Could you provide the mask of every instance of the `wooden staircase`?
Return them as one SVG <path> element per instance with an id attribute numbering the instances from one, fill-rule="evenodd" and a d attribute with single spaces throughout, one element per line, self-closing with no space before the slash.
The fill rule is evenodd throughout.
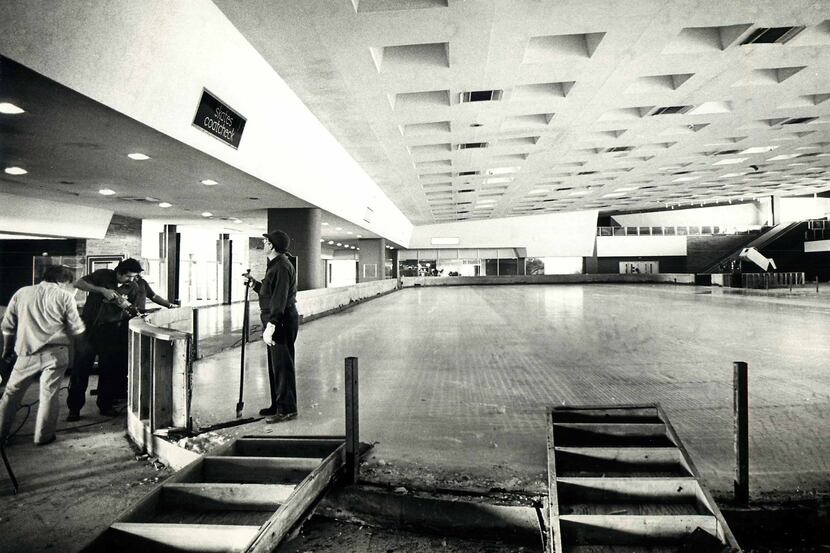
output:
<path id="1" fill-rule="evenodd" d="M 309 514 L 326 490 L 345 469 L 347 464 L 346 442 L 344 437 L 296 437 L 246 436 L 223 446 L 200 458 L 173 475 L 161 486 L 124 514 L 82 551 L 90 553 L 117 552 L 244 552 L 248 553 L 273 551 L 284 537 Z"/>
<path id="2" fill-rule="evenodd" d="M 709 553 L 740 552 L 739 547 L 711 496 L 701 485 L 699 474 L 659 405 L 622 406 L 553 407 L 548 411 L 548 464 L 549 490 L 547 548 L 548 553 Z"/>

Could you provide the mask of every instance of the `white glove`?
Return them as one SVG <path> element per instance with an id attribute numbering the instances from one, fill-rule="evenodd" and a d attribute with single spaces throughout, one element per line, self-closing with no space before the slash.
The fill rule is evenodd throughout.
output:
<path id="1" fill-rule="evenodd" d="M 276 329 L 275 325 L 269 321 L 266 326 L 265 330 L 263 332 L 263 341 L 269 346 L 275 345 L 275 341 L 273 339 L 273 335 Z"/>

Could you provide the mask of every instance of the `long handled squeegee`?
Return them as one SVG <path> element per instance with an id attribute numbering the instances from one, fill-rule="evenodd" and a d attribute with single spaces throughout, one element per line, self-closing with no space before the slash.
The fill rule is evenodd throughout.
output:
<path id="1" fill-rule="evenodd" d="M 243 396 L 244 390 L 245 364 L 246 345 L 248 340 L 249 328 L 249 292 L 248 279 L 246 279 L 245 286 L 244 308 L 241 347 L 240 374 L 239 399 L 236 408 L 236 417 L 241 419 L 244 406 Z M 250 277 L 250 268 L 245 272 L 245 276 Z"/>

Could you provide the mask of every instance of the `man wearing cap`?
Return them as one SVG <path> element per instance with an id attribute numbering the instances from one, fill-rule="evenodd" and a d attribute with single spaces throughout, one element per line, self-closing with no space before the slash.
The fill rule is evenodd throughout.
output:
<path id="1" fill-rule="evenodd" d="M 261 415 L 267 416 L 266 422 L 275 423 L 294 419 L 297 415 L 297 405 L 295 371 L 295 353 L 294 344 L 298 333 L 299 317 L 296 307 L 296 271 L 286 254 L 290 241 L 288 235 L 279 229 L 263 235 L 266 254 L 268 258 L 265 277 L 259 282 L 246 274 L 247 282 L 259 296 L 260 315 L 263 327 L 263 340 L 267 345 L 267 355 L 271 400 L 270 406 L 260 411 Z"/>

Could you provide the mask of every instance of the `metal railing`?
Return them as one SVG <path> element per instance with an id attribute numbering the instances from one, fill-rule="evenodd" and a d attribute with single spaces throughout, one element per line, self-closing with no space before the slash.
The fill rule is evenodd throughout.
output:
<path id="1" fill-rule="evenodd" d="M 761 289 L 782 288 L 803 287 L 805 284 L 805 276 L 804 272 L 778 272 L 774 273 L 742 273 L 742 288 Z"/>
<path id="2" fill-rule="evenodd" d="M 714 225 L 689 225 L 685 226 L 639 226 L 633 227 L 611 226 L 597 226 L 597 236 L 700 236 L 723 235 L 747 235 L 757 233 L 763 229 L 763 225 L 753 225 L 737 227 L 729 227 Z"/>
<path id="3" fill-rule="evenodd" d="M 830 220 L 824 219 L 807 220 L 807 228 L 804 237 L 805 242 L 810 241 L 826 240 L 830 239 Z"/>

